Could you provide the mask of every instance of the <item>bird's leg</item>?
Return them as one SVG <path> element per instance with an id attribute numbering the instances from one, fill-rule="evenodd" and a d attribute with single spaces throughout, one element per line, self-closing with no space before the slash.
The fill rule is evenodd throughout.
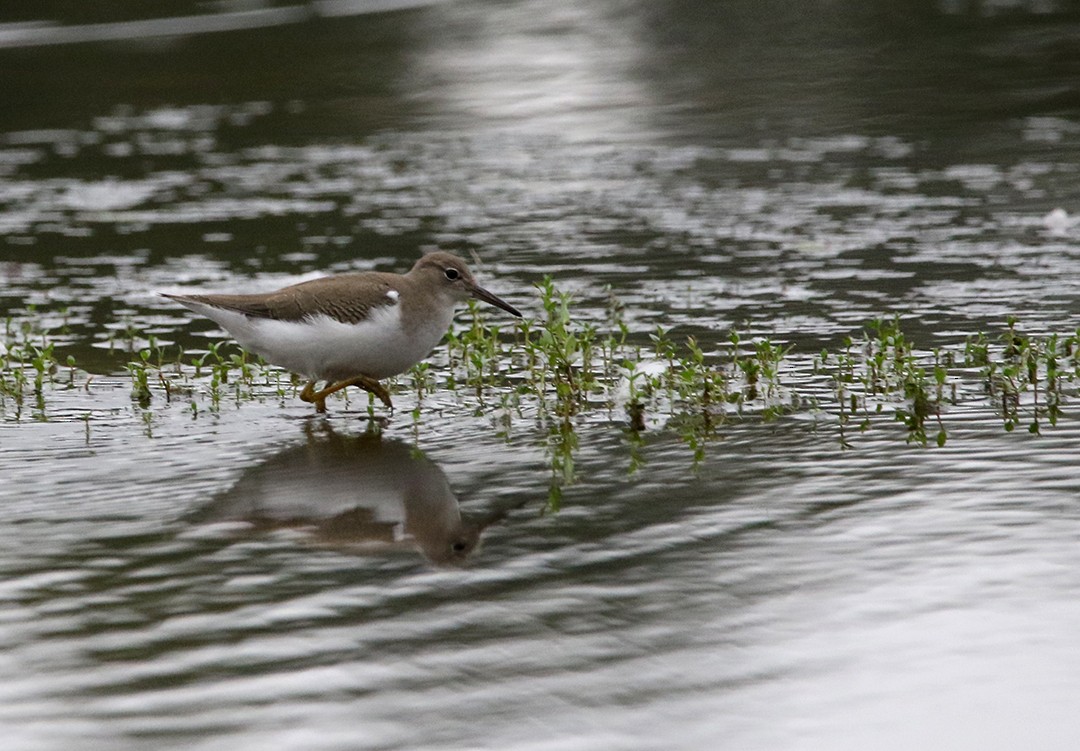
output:
<path id="1" fill-rule="evenodd" d="M 330 383 L 320 391 L 307 394 L 309 398 L 303 400 L 315 402 L 318 411 L 325 411 L 325 401 L 326 397 L 349 386 L 357 386 L 375 395 L 392 413 L 393 407 L 389 392 L 376 380 L 364 375 L 359 375 L 349 379 Z M 301 398 L 304 398 L 305 393 L 301 392 Z"/>

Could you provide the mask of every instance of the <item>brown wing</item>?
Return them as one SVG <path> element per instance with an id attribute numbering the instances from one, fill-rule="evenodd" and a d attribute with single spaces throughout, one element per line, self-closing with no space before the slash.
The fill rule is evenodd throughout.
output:
<path id="1" fill-rule="evenodd" d="M 359 274 L 345 274 L 311 280 L 263 294 L 222 294 L 179 296 L 215 307 L 234 311 L 250 317 L 287 321 L 299 321 L 321 314 L 345 323 L 356 323 L 366 318 L 374 308 L 396 304 L 396 298 L 387 295 L 398 288 L 398 275 L 369 272 Z"/>

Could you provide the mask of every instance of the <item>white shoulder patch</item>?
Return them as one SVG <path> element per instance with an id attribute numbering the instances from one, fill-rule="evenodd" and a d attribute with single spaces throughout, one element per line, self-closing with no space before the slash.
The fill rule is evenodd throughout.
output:
<path id="1" fill-rule="evenodd" d="M 390 299 L 390 300 L 395 303 L 399 300 L 399 295 L 398 291 L 391 289 L 386 292 L 386 297 Z"/>

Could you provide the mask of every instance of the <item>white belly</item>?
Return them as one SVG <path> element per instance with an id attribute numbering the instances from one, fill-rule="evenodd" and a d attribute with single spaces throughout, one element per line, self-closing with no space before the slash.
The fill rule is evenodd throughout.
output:
<path id="1" fill-rule="evenodd" d="M 248 317 L 238 313 L 199 304 L 189 306 L 223 326 L 246 349 L 260 355 L 269 362 L 313 379 L 343 380 L 358 375 L 381 379 L 404 372 L 428 355 L 447 331 L 453 315 L 452 306 L 437 312 L 425 326 L 416 327 L 407 336 L 402 326 L 400 305 L 382 306 L 373 310 L 369 318 L 359 324 L 347 324 L 322 315 L 296 322 Z"/>

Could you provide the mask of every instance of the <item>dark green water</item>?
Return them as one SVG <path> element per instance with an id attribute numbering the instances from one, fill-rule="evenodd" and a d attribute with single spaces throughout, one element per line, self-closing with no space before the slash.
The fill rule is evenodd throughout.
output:
<path id="1" fill-rule="evenodd" d="M 576 472 L 559 514 L 544 513 L 551 471 L 546 426 L 516 419 L 507 441 L 499 412 L 465 409 L 446 391 L 430 397 L 415 424 L 408 395 L 377 445 L 364 438 L 363 410 L 340 403 L 324 420 L 290 394 L 193 414 L 185 400 L 132 403 L 125 340 L 149 337 L 201 349 L 221 335 L 156 294 L 165 289 L 266 289 L 332 270 L 407 268 L 422 251 L 437 247 L 480 258 L 480 281 L 531 316 L 542 314 L 534 283 L 551 274 L 584 319 L 602 323 L 611 285 L 638 340 L 661 324 L 715 352 L 732 328 L 795 345 L 795 363 L 839 344 L 872 317 L 897 314 L 920 347 L 954 346 L 1016 314 L 1030 333 L 1074 333 L 1080 320 L 1080 17 L 1069 3 L 594 2 L 461 2 L 179 38 L 158 36 L 91 44 L 17 45 L 0 29 L 0 317 L 39 325 L 92 376 L 88 388 L 50 390 L 45 410 L 4 408 L 0 436 L 0 720 L 10 749 L 94 748 L 301 749 L 656 749 L 1072 748 L 1079 696 L 1080 430 L 1073 408 L 1043 436 L 1005 434 L 990 404 L 977 400 L 952 410 L 945 449 L 909 447 L 898 427 L 880 426 L 841 450 L 828 414 L 726 425 L 698 468 L 674 428 L 656 425 L 634 456 L 620 412 L 581 422 Z M 146 9 L 118 5 L 113 18 L 68 17 L 70 22 L 128 21 Z"/>

